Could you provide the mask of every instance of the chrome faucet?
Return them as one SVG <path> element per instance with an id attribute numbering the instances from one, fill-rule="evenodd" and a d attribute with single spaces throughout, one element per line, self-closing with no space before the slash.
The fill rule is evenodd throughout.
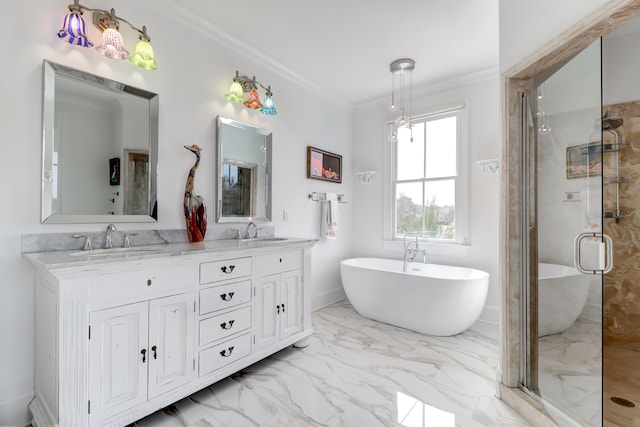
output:
<path id="1" fill-rule="evenodd" d="M 256 224 L 252 221 L 247 225 L 246 236 L 247 238 L 258 237 L 258 230 Z M 251 234 L 251 228 L 252 226 L 255 230 L 255 234 L 253 237 Z"/>
<path id="2" fill-rule="evenodd" d="M 105 248 L 109 249 L 113 248 L 112 239 L 112 232 L 113 232 L 117 231 L 116 226 L 113 224 L 109 224 L 106 229 L 105 240 Z"/>
<path id="3" fill-rule="evenodd" d="M 421 253 L 423 258 L 422 262 L 426 264 L 426 249 L 419 249 L 419 240 L 417 234 L 415 237 L 415 241 L 411 240 L 407 243 L 407 236 L 405 233 L 403 242 L 404 244 L 403 269 L 403 272 L 407 272 L 407 268 L 408 262 L 413 262 L 417 255 Z M 411 247 L 413 243 L 414 247 L 412 249 Z"/>

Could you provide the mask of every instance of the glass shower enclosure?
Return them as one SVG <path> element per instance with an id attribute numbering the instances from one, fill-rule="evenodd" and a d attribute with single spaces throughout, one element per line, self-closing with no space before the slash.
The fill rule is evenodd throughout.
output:
<path id="1" fill-rule="evenodd" d="M 603 232 L 603 184 L 609 178 L 603 178 L 603 166 L 612 150 L 611 144 L 603 144 L 601 44 L 599 40 L 578 54 L 556 67 L 531 80 L 528 94 L 522 96 L 523 154 L 525 172 L 523 234 L 527 240 L 523 263 L 525 270 L 522 309 L 525 314 L 522 327 L 524 340 L 521 388 L 539 400 L 560 425 L 602 426 L 602 301 L 603 277 L 613 267 L 612 242 Z"/>

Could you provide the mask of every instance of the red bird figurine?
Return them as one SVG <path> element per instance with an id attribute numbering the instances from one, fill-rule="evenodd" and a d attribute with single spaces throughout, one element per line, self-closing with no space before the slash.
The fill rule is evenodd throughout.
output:
<path id="1" fill-rule="evenodd" d="M 198 195 L 193 194 L 193 186 L 195 173 L 200 161 L 200 153 L 201 149 L 198 145 L 194 144 L 193 145 L 184 147 L 195 154 L 196 160 L 188 175 L 185 189 L 184 200 L 184 212 L 188 237 L 190 242 L 200 242 L 204 240 L 207 226 L 206 206 L 202 197 Z"/>

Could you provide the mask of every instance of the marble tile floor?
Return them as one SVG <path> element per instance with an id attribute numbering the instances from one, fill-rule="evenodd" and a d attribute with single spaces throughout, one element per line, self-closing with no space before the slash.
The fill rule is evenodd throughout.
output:
<path id="1" fill-rule="evenodd" d="M 563 410 L 582 425 L 593 427 L 604 425 L 606 427 L 640 427 L 640 351 L 621 347 L 605 346 L 603 351 L 600 324 L 579 319 L 565 332 L 540 338 L 539 343 L 539 387 L 543 398 Z M 613 403 L 612 397 L 623 398 L 636 406 L 629 406 Z M 602 406 L 604 402 L 604 423 L 602 419 Z M 602 375 L 603 369 L 602 360 L 604 360 L 604 379 Z M 604 397 L 600 394 L 604 387 Z"/>
<path id="2" fill-rule="evenodd" d="M 503 402 L 495 398 L 499 327 L 478 322 L 471 329 L 454 337 L 432 337 L 362 318 L 345 300 L 313 313 L 314 334 L 308 347 L 302 349 L 288 348 L 133 424 L 138 427 L 157 426 L 161 427 L 188 426 L 199 427 L 290 426 L 373 427 L 380 426 L 435 427 L 525 426 L 529 425 Z"/>
<path id="3" fill-rule="evenodd" d="M 583 426 L 597 427 L 602 425 L 602 355 L 601 324 L 579 318 L 570 328 L 561 333 L 541 337 L 538 341 L 539 358 L 538 363 L 539 374 L 538 378 L 540 393 L 544 400 L 549 402 L 565 412 Z"/>
<path id="4" fill-rule="evenodd" d="M 604 384 L 604 405 L 605 409 L 604 418 L 606 427 L 640 427 L 640 368 L 640 351 L 620 347 L 604 346 L 604 369 L 605 373 Z M 634 404 L 634 407 L 617 404 L 612 401 L 612 397 L 622 398 Z"/>

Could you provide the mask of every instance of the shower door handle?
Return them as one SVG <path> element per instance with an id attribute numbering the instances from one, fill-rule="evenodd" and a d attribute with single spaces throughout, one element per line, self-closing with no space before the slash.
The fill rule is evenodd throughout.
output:
<path id="1" fill-rule="evenodd" d="M 607 274 L 613 269 L 613 242 L 610 236 L 603 233 L 588 232 L 579 234 L 575 239 L 574 252 L 574 262 L 576 269 L 585 274 Z M 598 269 L 587 269 L 582 266 L 582 261 L 581 244 L 583 240 L 589 238 L 600 238 L 598 253 Z"/>

